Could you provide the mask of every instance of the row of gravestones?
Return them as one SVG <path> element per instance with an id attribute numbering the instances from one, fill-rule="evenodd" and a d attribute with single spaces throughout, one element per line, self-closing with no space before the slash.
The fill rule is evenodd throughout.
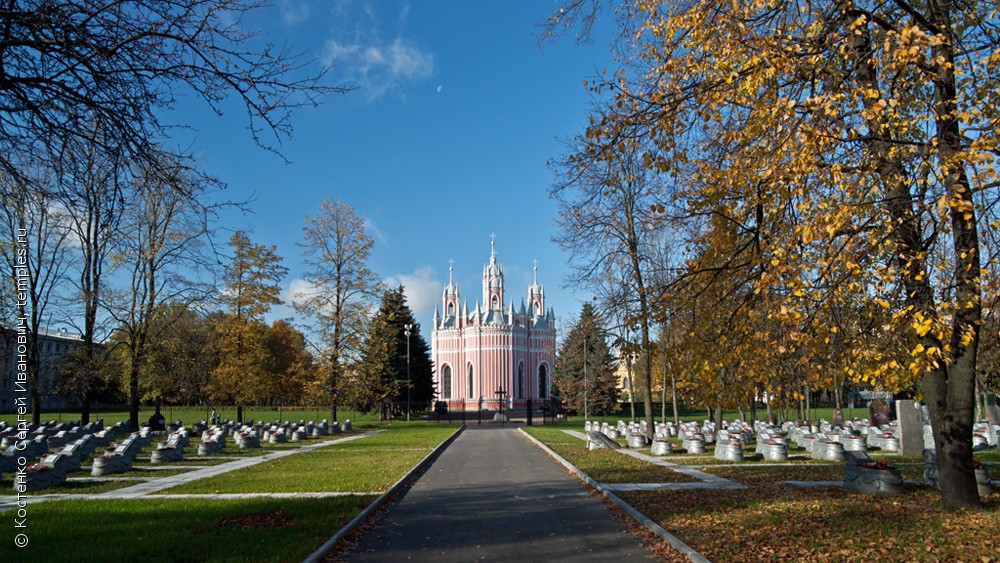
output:
<path id="1" fill-rule="evenodd" d="M 15 472 L 23 461 L 30 462 L 41 456 L 41 462 L 27 465 L 25 472 L 14 480 L 14 489 L 35 490 L 48 488 L 65 482 L 67 472 L 80 470 L 82 460 L 92 455 L 98 447 L 107 447 L 118 434 L 127 431 L 127 421 L 103 429 L 103 422 L 99 421 L 81 428 L 68 422 L 26 427 L 29 438 L 17 441 L 18 429 L 14 427 L 0 426 L 0 439 L 5 447 L 0 458 L 0 471 Z M 149 427 L 143 427 L 140 432 L 132 433 L 114 448 L 93 459 L 91 470 L 91 476 L 101 476 L 129 471 L 139 452 L 151 443 L 152 433 Z M 204 431 L 198 452 L 200 456 L 218 453 L 224 448 L 226 432 L 232 433 L 241 447 L 259 447 L 259 441 L 255 441 L 254 425 L 240 427 L 230 424 L 222 428 L 211 428 Z M 189 431 L 175 422 L 167 428 L 177 428 L 151 452 L 151 463 L 179 462 L 183 457 L 183 448 L 189 444 Z M 266 426 L 273 437 L 287 430 L 294 440 L 305 440 L 309 435 L 319 436 L 343 431 L 336 421 L 331 427 L 325 420 L 318 424 L 277 423 Z M 47 453 L 53 444 L 65 445 L 59 452 Z M 346 420 L 343 430 L 351 430 L 351 421 Z"/>
<path id="2" fill-rule="evenodd" d="M 727 461 L 743 461 L 743 445 L 750 442 L 756 433 L 756 455 L 770 461 L 787 461 L 789 440 L 804 449 L 814 458 L 829 461 L 846 461 L 845 452 L 867 452 L 870 447 L 892 452 L 899 451 L 898 425 L 893 421 L 875 427 L 867 419 L 842 422 L 843 427 L 820 419 L 816 425 L 797 425 L 789 421 L 780 427 L 760 421 L 755 422 L 752 429 L 739 420 L 729 423 L 718 433 L 719 439 L 715 449 L 715 458 Z M 615 425 L 586 421 L 585 432 L 599 432 L 613 441 L 624 434 L 630 447 L 643 448 L 648 445 L 646 438 L 646 423 L 627 423 L 620 421 Z M 706 421 L 700 426 L 694 422 L 682 423 L 679 430 L 684 450 L 691 454 L 704 454 L 706 444 L 714 441 L 714 423 Z M 676 435 L 677 427 L 669 423 L 657 423 L 651 450 L 652 455 L 665 455 L 673 452 L 667 436 Z M 987 445 L 996 439 L 997 430 L 981 423 L 976 425 L 977 433 Z M 606 441 L 592 441 L 590 448 L 606 447 Z"/>
<path id="3" fill-rule="evenodd" d="M 199 421 L 192 426 L 192 432 L 200 430 L 201 436 L 197 451 L 197 456 L 210 456 L 219 454 L 224 450 L 229 436 L 240 449 L 259 448 L 262 438 L 269 443 L 283 443 L 287 441 L 301 441 L 310 438 L 340 433 L 343 429 L 338 421 L 331 425 L 325 419 L 317 424 L 311 422 L 280 422 L 269 423 L 249 421 L 244 424 L 227 421 L 209 426 L 205 421 Z M 168 440 L 160 444 L 152 453 L 151 463 L 179 461 L 183 458 L 183 448 L 189 444 L 189 433 L 183 428 L 168 435 Z M 344 429 L 351 430 L 351 420 L 344 422 Z"/>
<path id="4" fill-rule="evenodd" d="M 839 428 L 821 419 L 818 426 L 785 426 L 786 430 L 760 421 L 754 425 L 757 437 L 757 455 L 772 461 L 787 461 L 787 435 L 817 459 L 846 462 L 843 483 L 845 491 L 882 496 L 900 494 L 905 491 L 901 472 L 886 461 L 876 462 L 867 455 L 867 446 L 897 450 L 896 423 L 883 424 L 880 428 L 872 428 L 867 421 L 857 421 L 846 428 Z M 746 426 L 738 422 L 719 432 L 719 439 L 716 444 L 715 458 L 726 461 L 743 461 L 743 443 L 747 440 Z M 592 423 L 587 434 L 590 449 L 606 447 L 618 448 L 617 436 L 623 425 L 620 421 L 617 427 Z M 684 437 L 684 446 L 689 453 L 704 453 L 704 432 L 712 428 L 707 424 L 699 429 L 696 423 L 689 423 L 681 431 Z M 936 453 L 925 448 L 925 484 L 938 487 Z M 659 423 L 651 450 L 652 455 L 663 455 L 672 452 L 665 429 Z M 640 434 L 645 426 L 631 424 L 624 427 L 630 448 L 644 447 L 646 436 Z M 986 466 L 977 462 L 975 471 L 979 494 L 992 493 L 991 481 Z M 867 430 L 867 441 L 860 433 Z"/>
<path id="5" fill-rule="evenodd" d="M 102 420 L 82 426 L 77 423 L 58 423 L 52 422 L 41 425 L 29 425 L 24 428 L 3 426 L 0 430 L 0 445 L 3 449 L 0 459 L 0 471 L 15 471 L 14 490 L 35 490 L 49 487 L 65 481 L 67 472 L 80 470 L 82 460 L 90 456 L 98 448 L 107 446 L 121 432 L 127 428 L 126 421 L 106 428 Z M 26 465 L 24 472 L 17 471 L 22 465 Z M 38 458 L 42 458 L 38 462 L 31 464 Z"/>

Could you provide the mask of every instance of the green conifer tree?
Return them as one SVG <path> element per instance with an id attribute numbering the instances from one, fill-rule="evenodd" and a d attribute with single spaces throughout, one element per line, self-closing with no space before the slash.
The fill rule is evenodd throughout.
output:
<path id="1" fill-rule="evenodd" d="M 618 392 L 614 375 L 614 360 L 606 340 L 606 333 L 591 304 L 585 303 L 582 308 L 579 320 L 569 331 L 561 346 L 556 359 L 554 382 L 558 396 L 566 407 L 580 414 L 608 414 L 616 409 L 618 401 Z"/>
<path id="2" fill-rule="evenodd" d="M 359 406 L 368 410 L 377 410 L 381 418 L 387 418 L 394 413 L 406 414 L 408 381 L 411 411 L 423 411 L 436 395 L 432 378 L 432 365 L 429 347 L 420 332 L 420 327 L 406 303 L 403 286 L 384 292 L 379 310 L 369 325 L 368 335 L 363 347 L 359 375 L 360 379 L 355 390 L 355 399 Z M 407 372 L 407 337 L 405 333 L 407 323 L 411 326 L 409 340 L 410 366 L 408 379 Z"/>

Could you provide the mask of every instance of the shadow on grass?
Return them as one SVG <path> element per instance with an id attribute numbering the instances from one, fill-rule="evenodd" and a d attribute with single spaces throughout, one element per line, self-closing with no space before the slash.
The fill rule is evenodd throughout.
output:
<path id="1" fill-rule="evenodd" d="M 351 498 L 202 500 L 198 499 L 67 500 L 53 501 L 29 507 L 29 545 L 17 552 L 18 561 L 44 561 L 63 560 L 86 561 L 195 561 L 218 560 L 249 561 L 280 561 L 301 560 L 312 552 L 372 501 L 374 497 Z M 233 523 L 262 520 L 272 525 L 242 526 Z M 265 518 L 280 509 L 281 519 Z M 10 510 L 0 513 L 0 517 L 12 518 Z"/>
<path id="2" fill-rule="evenodd" d="M 31 496 L 58 495 L 67 494 L 97 494 L 110 491 L 137 484 L 140 481 L 132 480 L 110 480 L 108 481 L 67 481 L 59 485 L 45 489 L 33 491 L 28 491 L 24 494 Z M 0 490 L 9 491 L 3 494 L 16 494 L 13 488 L 13 480 L 4 479 L 0 481 Z"/>

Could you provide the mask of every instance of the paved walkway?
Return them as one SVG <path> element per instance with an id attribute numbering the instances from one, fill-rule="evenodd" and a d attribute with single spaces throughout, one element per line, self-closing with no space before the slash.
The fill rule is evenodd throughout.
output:
<path id="1" fill-rule="evenodd" d="M 606 562 L 650 558 L 654 555 L 639 539 L 627 533 L 622 522 L 612 516 L 600 500 L 588 492 L 560 466 L 524 438 L 512 427 L 473 427 L 466 429 L 433 463 L 414 485 L 392 505 L 377 526 L 362 537 L 359 544 L 345 557 L 349 561 L 520 561 L 561 560 Z"/>

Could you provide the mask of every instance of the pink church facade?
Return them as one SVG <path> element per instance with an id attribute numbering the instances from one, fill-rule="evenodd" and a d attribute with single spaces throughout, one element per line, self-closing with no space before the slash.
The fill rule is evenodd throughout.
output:
<path id="1" fill-rule="evenodd" d="M 440 312 L 436 307 L 432 335 L 432 356 L 435 371 L 434 376 L 439 401 L 446 402 L 450 410 L 497 409 L 502 396 L 505 408 L 522 409 L 530 402 L 537 409 L 550 398 L 555 352 L 556 331 L 554 311 L 545 307 L 544 288 L 537 283 L 537 264 L 535 268 L 535 277 L 519 307 L 515 307 L 512 298 L 506 305 L 503 269 L 497 262 L 494 247 L 488 264 L 484 266 L 482 296 L 470 311 L 467 302 L 460 302 L 460 291 L 452 281 L 450 267 L 448 285 L 444 288 Z"/>

